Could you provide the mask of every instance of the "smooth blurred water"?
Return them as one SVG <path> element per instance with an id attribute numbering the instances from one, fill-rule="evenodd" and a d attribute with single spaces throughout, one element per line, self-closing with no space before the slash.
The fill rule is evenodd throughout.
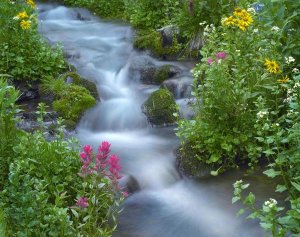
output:
<path id="1" fill-rule="evenodd" d="M 132 42 L 133 33 L 131 27 L 125 24 L 108 22 L 97 18 L 85 10 L 68 8 L 53 4 L 39 4 L 39 12 L 40 32 L 51 44 L 60 43 L 70 63 L 74 65 L 82 76 L 96 83 L 102 101 L 93 108 L 86 112 L 77 128 L 77 136 L 82 145 L 90 144 L 96 147 L 105 139 L 112 144 L 112 150 L 121 158 L 121 162 L 123 175 L 131 175 L 135 177 L 141 187 L 140 191 L 128 197 L 124 204 L 124 209 L 120 215 L 116 237 L 240 237 L 259 237 L 263 235 L 257 223 L 245 220 L 243 216 L 238 218 L 235 214 L 239 207 L 231 205 L 232 189 L 232 183 L 241 177 L 241 173 L 236 172 L 228 175 L 197 182 L 187 179 L 181 179 L 175 168 L 175 158 L 174 151 L 180 142 L 173 132 L 174 127 L 156 128 L 149 125 L 146 118 L 141 111 L 141 106 L 151 92 L 159 88 L 155 86 L 144 85 L 139 82 L 139 73 L 132 73 L 131 66 L 137 63 L 142 63 L 146 59 L 157 65 L 165 64 L 133 49 Z M 183 70 L 183 80 L 178 79 L 178 88 L 186 87 L 190 90 L 186 83 L 191 79 L 189 72 L 190 68 L 189 64 L 172 62 Z M 261 179 L 252 181 L 259 192 L 261 198 L 268 195 L 271 185 Z M 181 89 L 176 97 L 182 112 L 188 117 L 191 112 L 187 107 L 189 95 L 180 95 Z"/>

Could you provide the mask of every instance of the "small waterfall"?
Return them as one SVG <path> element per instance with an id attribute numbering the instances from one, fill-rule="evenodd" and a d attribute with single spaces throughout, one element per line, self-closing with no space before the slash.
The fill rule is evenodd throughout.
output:
<path id="1" fill-rule="evenodd" d="M 263 235 L 256 223 L 246 221 L 235 216 L 238 207 L 231 205 L 232 183 L 241 176 L 235 173 L 228 177 L 223 177 L 202 183 L 196 183 L 188 179 L 182 180 L 176 170 L 174 150 L 179 146 L 179 139 L 174 135 L 173 127 L 159 128 L 153 128 L 147 124 L 146 119 L 141 110 L 141 106 L 151 92 L 157 89 L 157 86 L 142 85 L 139 81 L 139 74 L 129 70 L 135 65 L 144 64 L 147 60 L 156 65 L 161 65 L 165 62 L 160 62 L 143 53 L 134 51 L 132 44 L 132 29 L 128 25 L 105 22 L 82 9 L 73 9 L 60 6 L 56 4 L 39 4 L 40 33 L 52 44 L 60 42 L 70 63 L 74 65 L 82 76 L 96 83 L 98 89 L 100 93 L 101 101 L 93 108 L 86 112 L 77 128 L 77 137 L 82 145 L 87 144 L 97 147 L 104 140 L 111 142 L 113 152 L 121 158 L 122 172 L 135 178 L 142 190 L 133 194 L 124 202 L 124 209 L 120 214 L 118 230 L 115 234 L 116 237 L 230 237 L 259 237 Z M 173 88 L 173 92 L 187 118 L 192 115 L 187 105 L 190 101 L 183 98 L 188 96 L 186 92 L 191 90 L 190 85 L 192 78 L 187 74 L 166 83 L 168 88 Z M 181 63 L 175 63 L 189 72 L 189 67 Z M 263 188 L 267 194 L 268 187 Z"/>

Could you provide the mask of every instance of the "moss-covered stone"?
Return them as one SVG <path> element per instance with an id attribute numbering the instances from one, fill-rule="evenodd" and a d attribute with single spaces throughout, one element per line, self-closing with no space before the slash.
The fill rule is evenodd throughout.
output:
<path id="1" fill-rule="evenodd" d="M 66 72 L 62 77 L 65 81 L 69 76 L 72 80 L 72 83 L 76 85 L 81 86 L 87 89 L 96 100 L 100 100 L 97 88 L 95 84 L 95 83 L 92 82 L 88 80 L 81 77 L 78 73 L 74 72 Z"/>
<path id="2" fill-rule="evenodd" d="M 160 84 L 166 80 L 170 77 L 170 65 L 163 65 L 163 66 L 159 68 L 159 69 L 155 71 L 154 78 L 155 84 Z"/>
<path id="3" fill-rule="evenodd" d="M 174 115 L 173 114 L 177 112 L 178 112 L 178 108 L 172 95 L 168 90 L 164 89 L 159 89 L 151 94 L 147 100 L 144 103 L 142 107 L 143 112 L 147 117 L 149 122 L 155 125 L 159 125 L 168 124 L 174 123 L 176 119 Z"/>
<path id="4" fill-rule="evenodd" d="M 168 56 L 175 56 L 179 53 L 181 49 L 181 45 L 178 43 L 177 39 L 174 39 L 173 43 L 171 46 L 163 47 L 163 41 L 161 33 L 156 31 L 139 31 L 135 39 L 133 44 L 135 48 L 143 50 L 149 49 L 154 55 L 155 56 L 164 58 Z"/>
<path id="5" fill-rule="evenodd" d="M 65 90 L 61 97 L 53 102 L 53 107 L 64 119 L 74 121 L 74 122 L 78 122 L 84 111 L 90 108 L 94 105 L 96 104 L 96 102 L 95 98 L 91 96 L 90 92 L 86 89 L 80 86 L 74 85 L 68 85 Z"/>

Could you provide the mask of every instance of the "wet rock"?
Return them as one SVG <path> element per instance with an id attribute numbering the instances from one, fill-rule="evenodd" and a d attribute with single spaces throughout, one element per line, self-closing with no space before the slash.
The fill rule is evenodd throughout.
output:
<path id="1" fill-rule="evenodd" d="M 147 100 L 146 100 L 142 106 L 142 110 L 145 115 L 146 115 L 149 122 L 154 125 L 159 125 L 172 124 L 174 123 L 176 119 L 174 115 L 173 114 L 179 111 L 178 110 L 178 109 L 174 99 L 171 93 L 166 89 L 159 89 L 151 94 Z"/>
<path id="2" fill-rule="evenodd" d="M 195 178 L 202 178 L 211 176 L 211 174 L 212 168 L 202 162 L 201 162 L 196 158 L 196 154 L 186 145 L 182 150 L 182 148 L 178 148 L 175 152 L 176 156 L 176 166 L 181 176 L 183 176 Z"/>
<path id="3" fill-rule="evenodd" d="M 150 84 L 159 85 L 166 80 L 180 74 L 181 70 L 180 68 L 174 65 L 168 64 L 161 66 L 152 66 L 143 68 L 140 73 L 140 81 L 145 84 Z"/>
<path id="4" fill-rule="evenodd" d="M 180 42 L 180 32 L 179 27 L 172 25 L 168 25 L 164 27 L 161 27 L 163 28 L 156 30 L 161 33 L 162 41 L 162 47 L 168 47 L 172 46 L 174 42 L 174 38 L 176 38 L 178 42 L 179 40 Z"/>
<path id="5" fill-rule="evenodd" d="M 182 77 L 171 79 L 165 80 L 162 84 L 162 88 L 166 88 L 167 89 L 172 93 L 175 98 L 176 99 L 187 98 L 191 97 L 192 87 L 193 82 L 193 78 L 188 76 L 184 76 L 186 77 Z"/>
<path id="6" fill-rule="evenodd" d="M 39 91 L 39 87 L 37 83 L 33 82 L 31 85 L 24 83 L 20 82 L 16 81 L 18 82 L 14 82 L 16 88 L 20 91 L 20 95 L 17 101 L 17 103 L 25 102 L 28 101 L 32 100 L 37 99 L 40 97 Z"/>
<path id="7" fill-rule="evenodd" d="M 132 194 L 141 190 L 141 188 L 137 180 L 131 175 L 125 175 L 119 182 L 119 183 L 122 189 L 123 190 L 127 192 L 129 193 L 127 194 Z"/>

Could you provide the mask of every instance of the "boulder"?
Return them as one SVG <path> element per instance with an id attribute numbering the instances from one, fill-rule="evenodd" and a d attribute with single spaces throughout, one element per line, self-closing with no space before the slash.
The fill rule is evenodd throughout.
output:
<path id="1" fill-rule="evenodd" d="M 177 42 L 180 41 L 180 32 L 179 27 L 172 25 L 168 25 L 156 30 L 161 34 L 162 42 L 162 47 L 170 47 L 175 43 L 174 40 L 176 37 Z"/>
<path id="2" fill-rule="evenodd" d="M 145 115 L 146 115 L 149 122 L 154 125 L 158 125 L 173 124 L 176 120 L 175 116 L 173 114 L 178 112 L 178 108 L 172 95 L 167 89 L 160 89 L 150 94 L 150 95 L 148 99 L 146 100 L 142 106 L 142 110 Z"/>
<path id="3" fill-rule="evenodd" d="M 20 91 L 20 95 L 17 101 L 17 103 L 20 103 L 32 100 L 37 99 L 40 97 L 38 84 L 33 82 L 31 85 L 30 85 L 26 83 L 19 82 L 15 82 L 15 87 Z"/>
<path id="4" fill-rule="evenodd" d="M 180 68 L 174 65 L 168 64 L 160 66 L 151 66 L 143 68 L 140 73 L 140 81 L 145 84 L 150 84 L 159 85 L 164 82 L 164 81 L 177 75 L 180 74 L 181 70 Z"/>

